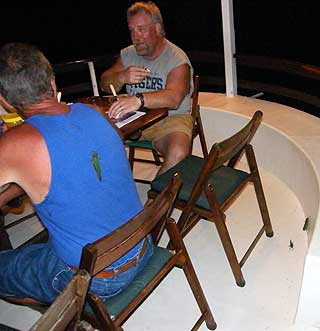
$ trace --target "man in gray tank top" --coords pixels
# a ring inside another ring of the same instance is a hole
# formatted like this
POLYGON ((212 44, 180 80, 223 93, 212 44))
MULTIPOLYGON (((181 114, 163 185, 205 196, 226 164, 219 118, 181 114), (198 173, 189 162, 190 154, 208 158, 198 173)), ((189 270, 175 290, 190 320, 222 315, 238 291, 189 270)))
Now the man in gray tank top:
POLYGON ((193 90, 193 68, 185 52, 165 38, 165 33, 161 14, 159 8, 152 2, 137 2, 127 9, 127 21, 133 45, 123 48, 115 64, 102 73, 100 84, 101 90, 111 94, 110 85, 111 83, 118 92, 125 85, 128 96, 120 98, 110 106, 109 116, 116 118, 128 112, 137 110, 142 107, 153 108, 169 108, 169 116, 142 132, 141 139, 147 139, 152 141, 154 146, 164 157, 164 162, 157 174, 161 174, 178 163, 188 155, 192 136, 192 118, 190 114, 191 104, 191 97, 193 90))

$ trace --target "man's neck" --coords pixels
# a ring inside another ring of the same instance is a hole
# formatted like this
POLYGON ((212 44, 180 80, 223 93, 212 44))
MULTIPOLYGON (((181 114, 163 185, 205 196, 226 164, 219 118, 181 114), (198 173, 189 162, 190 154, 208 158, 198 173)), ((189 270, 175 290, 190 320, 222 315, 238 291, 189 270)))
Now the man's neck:
POLYGON ((167 43, 167 40, 164 38, 162 38, 159 42, 159 43, 156 48, 152 54, 147 56, 143 56, 144 58, 148 60, 152 60, 156 58, 161 54, 165 47, 167 43))
POLYGON ((52 99, 47 99, 41 102, 28 107, 28 108, 24 109, 22 113, 25 118, 28 118, 32 116, 41 114, 44 115, 51 115, 64 114, 68 112, 70 110, 68 106, 64 103, 59 103, 56 98, 50 98, 52 99))

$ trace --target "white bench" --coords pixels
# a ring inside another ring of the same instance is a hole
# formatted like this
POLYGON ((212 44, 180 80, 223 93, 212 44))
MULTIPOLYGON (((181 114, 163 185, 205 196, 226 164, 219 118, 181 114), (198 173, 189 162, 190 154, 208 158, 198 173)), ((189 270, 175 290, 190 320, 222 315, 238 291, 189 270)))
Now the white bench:
MULTIPOLYGON (((208 146, 230 135, 241 127, 256 110, 261 110, 264 114, 263 121, 253 141, 259 166, 278 177, 293 191, 300 202, 305 215, 309 220, 306 231, 308 238, 308 248, 306 253, 304 271, 302 281, 295 322, 319 328, 320 318, 319 312, 320 302, 320 219, 319 215, 320 197, 319 187, 320 171, 320 118, 308 114, 293 108, 261 100, 241 96, 227 97, 222 94, 201 92, 200 96, 201 114, 208 146)), ((196 141, 195 148, 199 148, 196 141)))

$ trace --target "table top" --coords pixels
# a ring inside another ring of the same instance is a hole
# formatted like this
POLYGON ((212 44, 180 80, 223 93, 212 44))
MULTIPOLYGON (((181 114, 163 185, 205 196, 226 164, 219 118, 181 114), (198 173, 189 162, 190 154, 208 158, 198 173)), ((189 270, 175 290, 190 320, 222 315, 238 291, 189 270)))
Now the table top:
MULTIPOLYGON (((139 110, 145 112, 145 115, 142 116, 125 125, 118 129, 117 129, 120 133, 124 139, 128 138, 130 135, 139 130, 142 130, 150 126, 164 118, 168 115, 168 109, 164 108, 154 109, 150 109, 144 108, 139 110)), ((114 96, 93 96, 91 97, 86 97, 78 99, 75 101, 90 105, 105 117, 106 117, 106 113, 111 104, 114 100, 114 96)))

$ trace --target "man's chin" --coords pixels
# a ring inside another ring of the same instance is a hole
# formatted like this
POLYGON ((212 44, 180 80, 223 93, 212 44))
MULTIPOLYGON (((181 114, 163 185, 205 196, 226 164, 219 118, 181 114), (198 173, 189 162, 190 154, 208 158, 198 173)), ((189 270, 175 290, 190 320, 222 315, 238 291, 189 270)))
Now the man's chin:
POLYGON ((138 56, 139 55, 143 56, 148 55, 148 49, 143 47, 144 48, 140 47, 136 47, 135 45, 135 49, 138 56))

